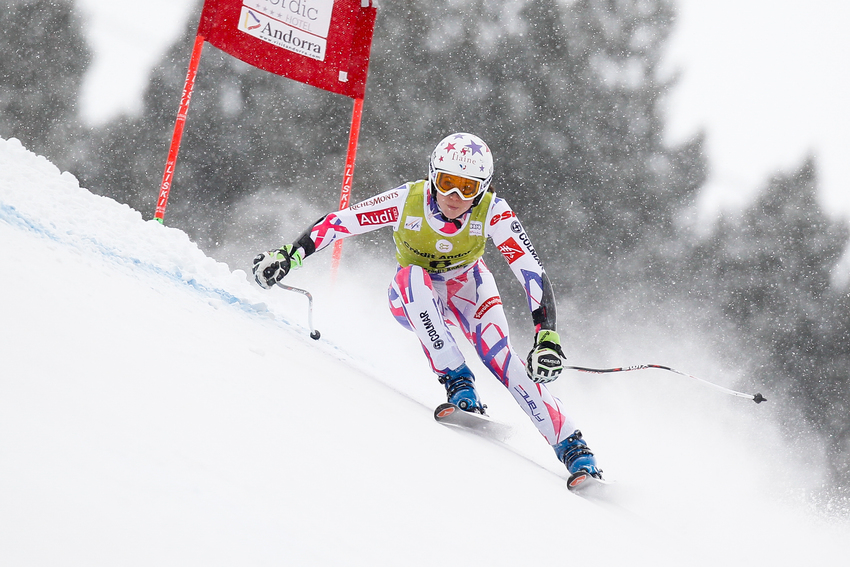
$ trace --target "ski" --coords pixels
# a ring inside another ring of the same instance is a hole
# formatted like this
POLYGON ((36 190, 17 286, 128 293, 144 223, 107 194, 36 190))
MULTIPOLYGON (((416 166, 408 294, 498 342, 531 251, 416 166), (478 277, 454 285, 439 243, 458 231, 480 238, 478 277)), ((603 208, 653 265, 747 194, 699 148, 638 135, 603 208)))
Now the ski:
MULTIPOLYGON (((442 403, 434 411, 434 417, 437 422, 447 426, 466 430, 500 442, 506 441, 513 433, 513 428, 506 424, 493 420, 487 415, 463 411, 456 405, 449 403, 442 403)), ((579 471, 570 475, 566 483, 569 491, 584 496, 592 497, 607 492, 606 486, 610 485, 612 481, 608 481, 599 476, 594 476, 584 471, 579 471)))
POLYGON ((443 403, 436 408, 434 412, 434 417, 437 422, 449 426, 454 426, 464 428, 474 432, 487 435, 501 441, 503 441, 510 437, 513 431, 511 427, 507 425, 493 420, 488 415, 463 411, 456 405, 449 403, 443 403))

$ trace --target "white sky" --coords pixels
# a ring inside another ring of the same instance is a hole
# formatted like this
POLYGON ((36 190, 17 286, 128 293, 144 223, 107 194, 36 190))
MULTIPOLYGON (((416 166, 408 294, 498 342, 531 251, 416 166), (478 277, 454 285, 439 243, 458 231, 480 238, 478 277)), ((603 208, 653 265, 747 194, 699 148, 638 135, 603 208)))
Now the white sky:
POLYGON ((135 113, 141 111, 142 95, 147 82, 149 72, 175 40, 179 38, 190 16, 196 18, 191 12, 196 4, 194 0, 75 0, 80 13, 87 19, 86 28, 88 40, 94 52, 94 59, 83 87, 81 109, 83 118, 90 124, 101 124, 123 112, 135 113))
POLYGON ((668 65, 679 69, 682 78, 669 99, 668 122, 670 140, 681 139, 700 129, 705 129, 712 174, 701 203, 708 210, 745 204, 775 171, 797 168, 807 154, 815 155, 819 169, 822 203, 830 213, 850 217, 850 197, 847 180, 850 176, 850 63, 850 34, 845 30, 850 22, 850 4, 839 0, 678 0, 679 22, 669 47, 668 65))
MULTIPOLYGON (((703 215, 746 204, 776 171, 796 169, 808 153, 816 156, 823 204, 830 213, 850 218, 850 110, 850 34, 845 33, 850 20, 850 4, 840 0, 678 0, 679 20, 668 50, 666 69, 680 72, 680 81, 668 99, 668 137, 671 142, 684 140, 699 130, 706 130, 711 177, 700 201, 703 215)), ((122 112, 138 112, 149 70, 178 36, 195 3, 191 0, 77 0, 82 12, 90 18, 87 35, 95 51, 95 59, 84 86, 81 111, 85 120, 92 124, 102 123, 122 112)))

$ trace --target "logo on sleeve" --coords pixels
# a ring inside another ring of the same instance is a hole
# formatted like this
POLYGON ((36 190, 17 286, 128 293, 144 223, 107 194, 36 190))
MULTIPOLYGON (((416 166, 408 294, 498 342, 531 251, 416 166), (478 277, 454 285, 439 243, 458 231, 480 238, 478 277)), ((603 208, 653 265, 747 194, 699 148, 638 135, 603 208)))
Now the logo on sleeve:
POLYGON ((494 215, 490 222, 490 226, 495 226, 499 222, 503 220, 507 220, 511 218, 516 217, 516 214, 511 210, 510 210, 503 213, 494 215))
POLYGON ((356 204, 351 206, 349 210, 355 210, 369 207, 377 205, 389 200, 396 198, 399 196, 398 190, 393 190, 384 194, 378 195, 365 201, 356 204))
POLYGON ((510 238, 499 245, 499 250, 507 260, 509 264, 511 264, 526 254, 524 251, 514 238, 510 238))
POLYGON ((371 212, 357 214, 357 219, 360 226, 367 226, 387 224, 396 222, 399 217, 398 208, 396 207, 389 208, 371 212))

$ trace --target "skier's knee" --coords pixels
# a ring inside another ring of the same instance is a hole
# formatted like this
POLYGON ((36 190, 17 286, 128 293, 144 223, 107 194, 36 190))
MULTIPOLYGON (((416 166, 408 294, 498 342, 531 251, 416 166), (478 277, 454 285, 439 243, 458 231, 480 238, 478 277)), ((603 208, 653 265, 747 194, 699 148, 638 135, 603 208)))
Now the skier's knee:
POLYGON ((424 287, 433 291, 433 285, 429 274, 421 266, 410 265, 399 269, 394 278, 394 286, 397 290, 402 302, 406 304, 411 302, 417 295, 414 291, 418 288, 424 287))

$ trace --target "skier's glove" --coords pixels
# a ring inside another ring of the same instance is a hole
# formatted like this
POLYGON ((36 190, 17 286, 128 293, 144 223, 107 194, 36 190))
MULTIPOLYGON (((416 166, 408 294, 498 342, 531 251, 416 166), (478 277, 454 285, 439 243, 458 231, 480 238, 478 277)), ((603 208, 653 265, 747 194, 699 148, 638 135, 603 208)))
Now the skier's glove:
POLYGON ((269 289, 286 276, 292 268, 296 268, 302 266, 302 259, 300 251, 293 251, 293 245, 285 245, 279 249, 259 254, 253 261, 253 272, 256 281, 262 288, 269 289))
POLYGON ((542 330, 537 333, 534 346, 528 356, 526 370, 531 380, 537 383, 546 383, 555 380, 562 372, 566 358, 561 347, 559 335, 555 331, 547 330, 542 330))

